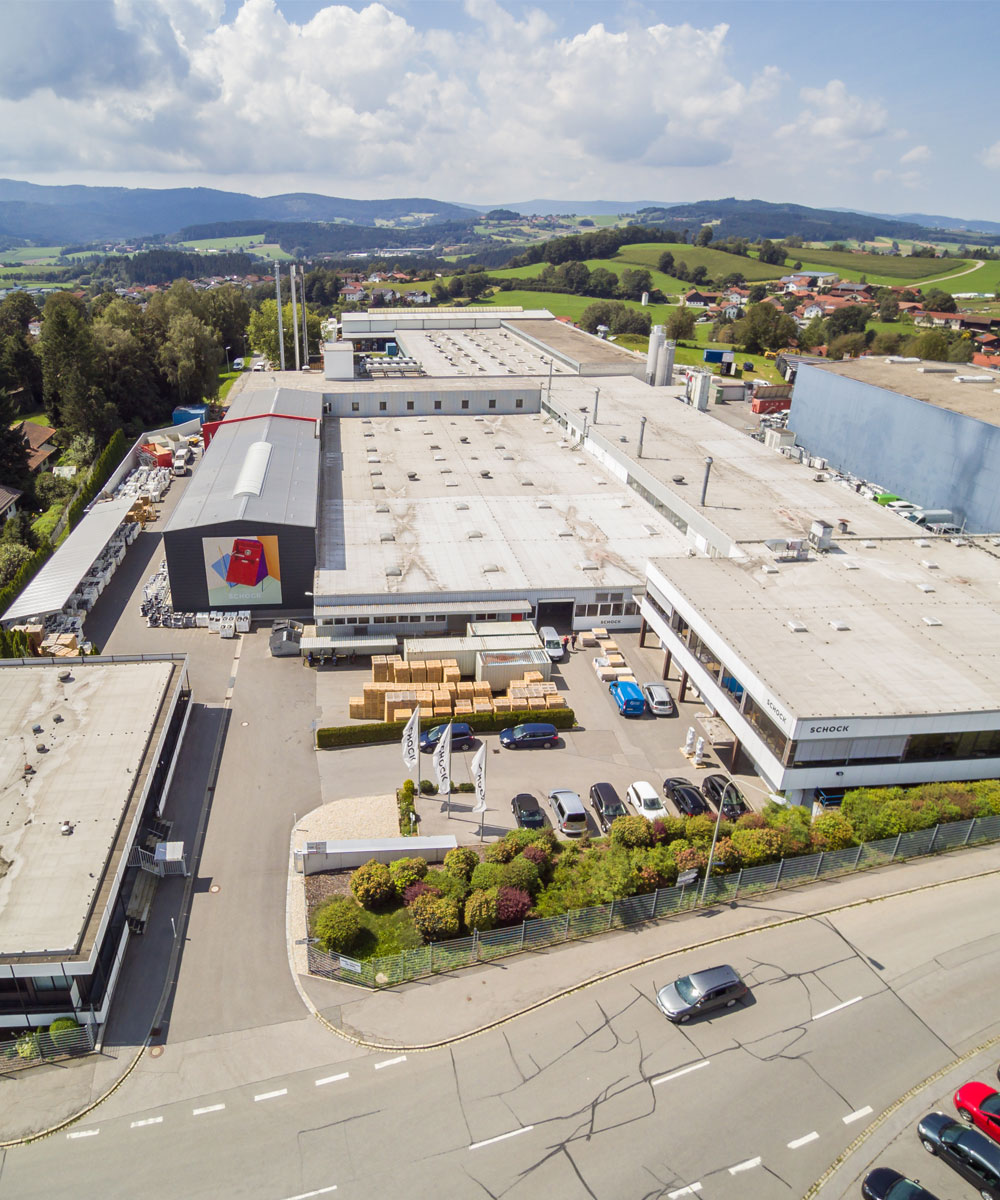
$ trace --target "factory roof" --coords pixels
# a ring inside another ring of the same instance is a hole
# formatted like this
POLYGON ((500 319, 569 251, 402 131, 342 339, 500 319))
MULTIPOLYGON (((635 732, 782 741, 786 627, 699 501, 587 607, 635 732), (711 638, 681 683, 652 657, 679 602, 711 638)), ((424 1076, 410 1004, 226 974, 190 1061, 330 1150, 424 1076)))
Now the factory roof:
MULTIPOLYGON (((401 351, 421 364, 427 376, 434 377, 530 376, 548 376, 551 357, 522 337, 506 328, 458 329, 402 330, 396 335, 401 351)), ((570 367, 557 359, 553 364, 553 372, 566 373, 570 367)))
POLYGON ((536 339, 555 352, 578 364, 607 366, 618 365, 625 371, 630 371, 638 366, 645 367, 646 356, 634 353, 622 347, 558 320, 541 323, 510 318, 504 323, 508 328, 516 331, 523 336, 536 339))
POLYGON ((230 406, 166 527, 168 532, 235 521, 254 523, 313 526, 316 519, 320 445, 318 430, 322 412, 322 397, 313 379, 313 390, 266 386, 244 388, 230 406))

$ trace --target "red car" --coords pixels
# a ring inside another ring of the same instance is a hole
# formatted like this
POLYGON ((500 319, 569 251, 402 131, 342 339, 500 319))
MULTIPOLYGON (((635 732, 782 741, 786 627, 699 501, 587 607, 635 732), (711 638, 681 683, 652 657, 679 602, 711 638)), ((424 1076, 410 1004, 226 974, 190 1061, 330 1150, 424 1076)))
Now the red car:
POLYGON ((994 1141, 1000 1144, 1000 1093, 995 1089, 980 1082, 970 1082, 958 1089, 954 1096, 954 1104, 962 1121, 975 1126, 994 1141))

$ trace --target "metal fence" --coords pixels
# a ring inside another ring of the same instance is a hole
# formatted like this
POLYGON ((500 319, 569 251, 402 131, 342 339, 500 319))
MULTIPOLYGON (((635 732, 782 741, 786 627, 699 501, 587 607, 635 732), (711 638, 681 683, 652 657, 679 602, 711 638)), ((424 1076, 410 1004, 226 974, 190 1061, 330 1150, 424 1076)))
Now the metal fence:
POLYGON ((94 1027, 88 1024, 51 1033, 44 1028, 25 1033, 14 1040, 0 1042, 0 1074, 36 1066, 42 1063, 89 1053, 95 1048, 94 1027))
MULTIPOLYGON (((547 918, 527 920, 520 925, 430 944, 392 956, 359 961, 327 953, 312 944, 308 946, 309 973, 375 988, 384 987, 533 949, 537 949, 673 915, 701 906, 703 882, 686 887, 677 886, 547 918)), ((786 859, 709 879, 704 899, 705 906, 720 902, 953 849, 1000 839, 1000 815, 953 822, 839 850, 786 859)))

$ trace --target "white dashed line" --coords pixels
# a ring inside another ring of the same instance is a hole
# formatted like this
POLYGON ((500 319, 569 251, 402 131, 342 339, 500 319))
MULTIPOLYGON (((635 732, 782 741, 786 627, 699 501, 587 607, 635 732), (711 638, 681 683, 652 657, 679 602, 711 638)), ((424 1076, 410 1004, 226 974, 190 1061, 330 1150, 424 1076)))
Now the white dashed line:
POLYGON ((706 1059, 693 1064, 663 1076, 657 1078, 652 1081, 652 1086, 656 1086, 688 1074, 692 1072, 708 1066, 711 1060, 706 1059))
POLYGON ((871 1106, 866 1106, 849 1114, 842 1118, 844 1124, 846 1125, 854 1122, 872 1114, 873 1110, 871 1106))
POLYGON ((760 1166, 762 1161, 762 1157, 758 1156, 728 1168, 730 1175, 735 1175, 741 1172, 760 1166))
POLYGON ((260 1094, 254 1096, 254 1101, 258 1102, 280 1097, 286 1095, 288 1090, 286 1087, 282 1089, 260 1094))
POLYGON ((696 1194, 702 1191, 702 1186, 700 1182, 696 1183, 678 1190, 668 1193, 668 1200, 676 1200, 681 1197, 696 1194))
POLYGON ((315 1086, 322 1086, 348 1078, 349 1078, 349 1072, 345 1072, 343 1073, 315 1080, 315 1086))
POLYGON ((812 1018, 813 1021, 820 1019, 859 1002, 865 998, 862 996, 857 996, 850 1000, 841 1003, 831 1008, 814 1015, 812 1018))
POLYGON ((67 1139, 76 1139, 89 1137, 98 1135, 100 1132, 100 1128, 95 1128, 67 1133, 67 1139))
POLYGON ((309 1200, 309 1198, 327 1194, 336 1190, 338 1185, 331 1185, 326 1187, 303 1193, 291 1197, 287 1197, 286 1200, 309 1200))
POLYGON ((162 1123, 164 1118, 160 1116, 131 1122, 130 1127, 135 1128, 143 1127, 162 1123))
POLYGON ((199 1108, 192 1110, 192 1115, 197 1116, 223 1110, 227 1106, 223 1103, 213 1105, 199 1108))
POLYGON ((529 1132, 533 1129, 533 1125, 529 1125, 489 1139, 469 1145, 469 1151, 474 1150, 529 1132))
POLYGON ((374 1064, 375 1070, 401 1063, 406 1061, 406 1056, 402 1055, 391 1059, 382 1061, 374 1064))
POLYGON ((787 1143, 787 1148, 792 1149, 799 1148, 819 1138, 818 1132, 813 1131, 808 1134, 787 1143))

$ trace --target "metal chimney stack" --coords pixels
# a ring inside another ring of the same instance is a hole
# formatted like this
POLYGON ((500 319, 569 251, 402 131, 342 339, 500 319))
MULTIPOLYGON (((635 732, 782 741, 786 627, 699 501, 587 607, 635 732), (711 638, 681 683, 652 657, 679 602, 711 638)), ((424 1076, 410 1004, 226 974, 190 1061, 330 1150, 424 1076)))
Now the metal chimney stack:
POLYGON ((653 386, 657 370, 658 360, 662 350, 665 334, 665 326, 659 325, 653 327, 649 339, 647 354, 647 361, 645 373, 645 380, 648 385, 653 386))
POLYGON ((303 365, 304 369, 309 367, 309 358, 307 334, 306 303, 305 274, 305 267, 300 269, 301 283, 301 308, 302 330, 303 365))
POLYGON ((637 449, 637 458, 641 458, 642 454, 644 437, 647 420, 646 416, 642 416, 640 420, 640 428, 637 449))
POLYGON ((672 384, 673 370, 676 346, 676 341, 670 340, 662 342, 656 366, 656 373, 655 386, 659 387, 672 384))
POLYGON ((298 326, 298 320, 296 296, 296 268, 295 264, 291 264, 289 269, 290 275, 290 286, 292 309, 293 335, 295 363, 295 368, 297 372, 300 368, 300 360, 298 326))
POLYGON ((285 356, 283 336, 282 306, 281 297, 280 274, 280 265, 276 260, 275 265, 275 277, 277 304, 277 316, 280 370, 285 371, 285 356))

